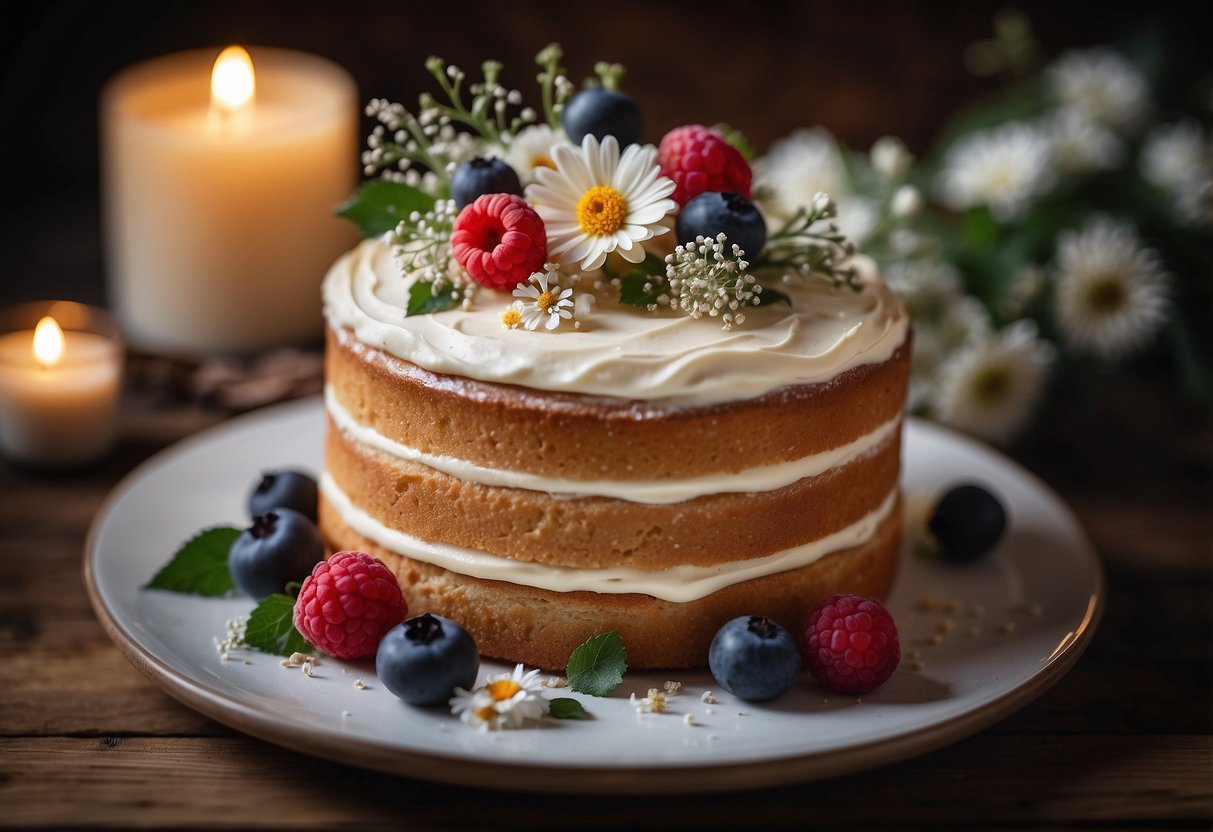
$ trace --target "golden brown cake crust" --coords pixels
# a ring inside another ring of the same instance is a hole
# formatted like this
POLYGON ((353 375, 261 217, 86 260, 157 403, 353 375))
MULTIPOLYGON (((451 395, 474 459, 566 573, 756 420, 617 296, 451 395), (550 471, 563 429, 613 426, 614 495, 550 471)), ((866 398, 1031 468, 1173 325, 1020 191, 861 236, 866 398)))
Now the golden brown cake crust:
POLYGON ((760 614, 773 618, 796 633, 802 630, 813 607, 825 597, 842 592, 885 598, 895 578, 900 542, 901 512, 900 501, 866 544, 830 554, 807 566, 730 586, 696 601, 677 603, 637 594, 562 593, 459 575, 384 549, 351 529, 323 497, 320 503, 320 521, 332 550, 355 549, 371 553, 395 571, 413 616, 429 610, 459 622, 472 634, 482 655, 554 670, 563 669, 572 650, 591 635, 618 629, 628 650, 628 665, 634 668, 680 668, 706 665, 708 646, 717 629, 726 621, 739 615, 760 614))

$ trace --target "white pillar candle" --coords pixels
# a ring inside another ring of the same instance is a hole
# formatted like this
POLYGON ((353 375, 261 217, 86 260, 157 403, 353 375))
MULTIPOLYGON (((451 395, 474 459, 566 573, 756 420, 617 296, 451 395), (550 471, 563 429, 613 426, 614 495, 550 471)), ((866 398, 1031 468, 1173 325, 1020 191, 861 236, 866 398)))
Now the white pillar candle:
POLYGON ((356 232, 332 212, 356 187, 359 138, 357 92, 352 77, 337 65, 316 56, 281 49, 253 48, 251 79, 242 67, 224 63, 212 92, 212 75, 220 50, 196 50, 155 59, 126 70, 108 83, 102 95, 102 168, 108 268, 113 304, 130 342, 149 349, 200 352, 244 352, 318 336, 321 330, 320 280, 332 261, 356 241, 356 232))
POLYGON ((102 311, 67 302, 29 304, 6 311, 6 330, 15 325, 29 327, 0 332, 0 449, 9 457, 23 462, 49 466, 73 465, 97 458, 110 448, 115 437, 123 352, 121 339, 102 311), (36 316, 37 326, 29 325, 36 316))

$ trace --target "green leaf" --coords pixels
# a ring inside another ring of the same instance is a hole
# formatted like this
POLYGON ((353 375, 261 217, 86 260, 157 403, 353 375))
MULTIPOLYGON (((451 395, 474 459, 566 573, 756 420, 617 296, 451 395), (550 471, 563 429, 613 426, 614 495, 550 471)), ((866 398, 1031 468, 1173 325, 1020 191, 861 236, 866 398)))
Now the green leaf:
POLYGON ((666 288, 664 280, 633 270, 620 278, 620 288, 619 303, 644 308, 656 303, 658 297, 666 288))
POLYGON ((627 653, 618 630, 613 630, 592 637, 573 651, 565 671, 570 690, 595 696, 604 696, 620 684, 627 669, 626 661, 627 653))
POLYGON ((227 565, 229 551, 233 543, 241 533, 240 529, 229 527, 216 527, 203 531, 182 545, 167 563, 152 578, 144 588, 161 589, 182 593, 213 597, 227 595, 235 589, 227 565))
POLYGON ((784 303, 791 307, 792 303, 790 296, 780 290, 763 285, 761 294, 757 296, 759 301, 758 305, 763 306, 778 303, 784 303))
POLYGON ((462 294, 448 285, 448 289, 437 295, 433 294, 433 286, 431 282, 415 282, 410 288, 408 304, 406 310, 406 317, 422 314, 429 314, 448 310, 458 305, 462 299, 462 294))
POLYGON ((337 207, 334 213, 355 223, 366 238, 378 236, 394 229, 414 211, 423 213, 432 209, 436 201, 435 197, 407 184, 378 179, 366 182, 348 200, 337 207))
POLYGON ((312 649, 310 645, 296 629, 293 623, 294 599, 284 594, 272 594, 262 599, 249 616, 244 640, 249 646, 267 653, 289 657, 293 653, 310 653, 312 649))
POLYGON ((727 143, 739 151, 747 163, 753 163, 756 158, 756 154, 751 143, 742 131, 722 122, 715 125, 715 129, 723 135, 727 143))
POLYGON ((593 719, 589 713, 578 700, 566 697, 549 700, 549 715, 557 719, 584 720, 593 719))

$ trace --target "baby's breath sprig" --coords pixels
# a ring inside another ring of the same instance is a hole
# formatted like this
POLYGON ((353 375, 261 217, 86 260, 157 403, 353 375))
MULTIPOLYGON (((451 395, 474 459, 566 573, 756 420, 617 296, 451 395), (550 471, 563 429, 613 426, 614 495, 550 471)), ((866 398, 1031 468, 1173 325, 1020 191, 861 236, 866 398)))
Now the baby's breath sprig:
POLYGON ((744 307, 760 305, 762 288, 755 277, 748 272, 749 264, 744 258, 744 251, 735 244, 729 244, 725 234, 721 233, 715 239, 699 236, 693 243, 681 244, 666 258, 666 278, 670 305, 681 310, 693 318, 720 317, 727 332, 745 321, 744 307))
POLYGON ((452 308, 469 299, 474 287, 453 260, 450 242, 454 221, 458 213, 452 200, 440 199, 435 202, 433 209, 423 213, 414 211, 388 236, 396 262, 406 274, 416 274, 416 279, 411 290, 406 316, 452 308))
POLYGON ((366 115, 378 121, 367 140, 367 148, 362 155, 363 172, 369 176, 377 174, 389 181, 404 183, 434 195, 449 187, 450 177, 458 163, 477 154, 484 143, 472 135, 457 131, 448 116, 441 113, 434 107, 423 107, 418 115, 409 112, 403 105, 383 99, 371 99, 365 110, 366 115))
POLYGON ((561 128, 561 112, 565 103, 574 91, 574 85, 567 77, 567 70, 560 65, 564 52, 558 43, 551 43, 536 55, 536 63, 544 69, 536 76, 541 88, 542 102, 545 120, 552 129, 557 130, 561 128))
POLYGON ((814 274, 821 274, 832 280, 836 286, 846 285, 857 292, 862 289, 856 268, 845 263, 856 253, 855 244, 847 238, 833 221, 837 215, 837 206, 827 194, 818 192, 808 207, 801 207, 777 230, 769 236, 757 267, 761 271, 783 270, 785 276, 798 276, 807 278, 814 274))

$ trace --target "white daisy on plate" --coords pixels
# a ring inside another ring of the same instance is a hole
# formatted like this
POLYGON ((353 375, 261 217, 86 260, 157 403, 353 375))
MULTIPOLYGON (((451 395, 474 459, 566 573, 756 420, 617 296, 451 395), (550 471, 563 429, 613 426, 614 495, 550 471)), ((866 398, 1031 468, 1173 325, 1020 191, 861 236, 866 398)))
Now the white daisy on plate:
POLYGON ((629 145, 621 156, 616 138, 608 135, 601 142, 592 135, 586 135, 580 147, 557 145, 552 149, 555 169, 540 167, 534 170, 537 182, 526 187, 526 198, 536 209, 546 225, 549 255, 563 265, 576 265, 582 272, 601 268, 609 253, 616 251, 628 262, 639 263, 646 257, 643 242, 671 230, 665 221, 677 205, 669 197, 675 187, 674 181, 662 175, 656 160, 657 150, 653 146, 629 145))
POLYGON ((538 168, 554 169, 553 148, 559 145, 571 146, 563 131, 554 129, 545 123, 526 127, 513 139, 505 156, 506 161, 518 175, 524 184, 536 181, 535 172, 538 168))
POLYGON ((1168 312, 1168 278, 1155 251, 1143 247, 1133 226, 1102 217, 1090 221, 1079 231, 1067 231, 1060 234, 1054 265, 1055 284, 1054 311, 1060 331, 1069 345, 1110 361, 1144 345, 1166 321, 1168 312))
POLYGON ((1102 47, 1083 50, 1073 50, 1062 55, 1046 72, 1046 79, 1055 96, 1063 105, 1074 108, 1092 120, 1115 127, 1131 127, 1145 115, 1148 107, 1148 85, 1143 75, 1130 63, 1115 51, 1102 47))
POLYGON ((542 696, 542 682, 539 669, 526 671, 522 664, 517 664, 512 672, 490 677, 484 685, 471 691, 456 687, 450 702, 452 713, 460 718, 462 722, 475 727, 482 731, 489 731, 519 728, 527 721, 540 719, 548 710, 548 703, 542 696))
POLYGON ((1112 131, 1072 108, 1060 108, 1042 123, 1043 132, 1051 145, 1053 158, 1062 169, 1068 172, 1078 173, 1115 168, 1123 159, 1125 150, 1123 141, 1112 131))
POLYGON ((1013 220, 1023 215, 1035 198, 1048 190, 1053 185, 1052 160, 1049 143, 1038 129, 1023 123, 1010 123, 999 127, 972 134, 950 149, 938 183, 941 197, 948 206, 958 211, 985 204, 999 220, 1013 220))
POLYGON ((953 354, 940 369, 934 412, 940 421, 965 432, 995 442, 1005 442, 1025 425, 1041 396, 1055 352, 1051 344, 1039 338, 1036 326, 1031 320, 1017 320, 999 331, 973 341, 953 354))
POLYGON ((526 330, 534 331, 542 321, 548 331, 555 330, 562 321, 572 318, 575 305, 572 288, 563 288, 556 282, 559 278, 558 265, 548 263, 544 272, 532 274, 528 283, 520 283, 513 291, 513 296, 517 298, 503 316, 503 323, 509 326, 504 315, 510 315, 510 310, 516 309, 526 330))

